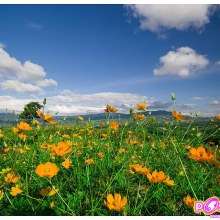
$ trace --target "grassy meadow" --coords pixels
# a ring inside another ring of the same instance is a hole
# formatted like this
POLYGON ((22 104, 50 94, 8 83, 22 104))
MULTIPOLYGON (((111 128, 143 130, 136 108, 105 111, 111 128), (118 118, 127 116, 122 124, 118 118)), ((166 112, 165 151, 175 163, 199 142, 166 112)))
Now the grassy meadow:
POLYGON ((2 127, 0 133, 0 203, 1 215, 78 215, 93 215, 104 216, 108 215, 139 216, 163 216, 167 215, 180 216, 196 215, 193 210, 193 205, 196 200, 204 201, 211 197, 220 195, 220 172, 219 127, 220 115, 213 118, 201 126, 197 125, 198 115, 192 115, 190 120, 173 110, 171 119, 164 118, 159 121, 152 115, 145 116, 141 113, 148 109, 145 102, 137 104, 136 108, 131 111, 130 119, 122 122, 117 118, 112 117, 112 113, 118 111, 114 107, 107 105, 105 110, 106 120, 99 122, 99 126, 94 126, 94 121, 86 120, 80 117, 70 125, 55 122, 49 113, 38 112, 41 122, 34 121, 30 123, 22 122, 13 127, 2 127))

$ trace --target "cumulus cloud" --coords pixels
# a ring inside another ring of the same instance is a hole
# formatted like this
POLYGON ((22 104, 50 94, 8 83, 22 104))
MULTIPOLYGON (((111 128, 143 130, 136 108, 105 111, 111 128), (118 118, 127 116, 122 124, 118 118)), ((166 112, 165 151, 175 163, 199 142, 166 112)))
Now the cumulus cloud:
POLYGON ((25 61, 24 64, 23 64, 15 58, 10 56, 3 48, 0 48, 0 84, 2 85, 2 89, 4 90, 8 90, 17 92, 21 93, 30 92, 40 92, 44 91, 40 88, 43 87, 56 86, 57 84, 56 80, 50 79, 45 79, 46 75, 46 73, 43 67, 30 61, 25 61), (12 85, 20 86, 20 88, 16 88, 12 85))
POLYGON ((170 51, 165 55, 161 57, 160 58, 160 67, 154 69, 154 75, 158 76, 169 75, 176 75, 182 77, 188 77, 192 75, 197 71, 204 68, 208 65, 209 61, 208 60, 205 56, 197 54, 196 51, 189 47, 181 47, 174 51, 170 51))
POLYGON ((4 81, 0 83, 1 87, 2 90, 6 90, 13 91, 19 93, 34 93, 36 92, 43 93, 43 91, 40 87, 33 85, 29 83, 24 83, 14 80, 7 80, 5 81, 4 81))
POLYGON ((57 82, 55 80, 51 79, 43 79, 45 80, 38 81, 36 82, 38 86, 43 87, 57 86, 57 82))
POLYGON ((140 30, 149 30, 155 32, 160 32, 164 30, 174 28, 178 30, 182 31, 190 27, 200 29, 206 25, 209 21, 209 17, 211 13, 212 6, 207 4, 195 5, 186 5, 179 4, 175 5, 171 5, 153 4, 154 5, 146 4, 143 5, 139 4, 134 5, 129 5, 125 6, 131 13, 133 17, 138 18, 140 23, 140 30))
MULTIPOLYGON (((152 97, 148 97, 141 95, 129 93, 114 93, 110 92, 104 93, 82 94, 69 91, 65 90, 54 96, 47 97, 47 104, 44 110, 48 111, 53 115, 58 112, 58 115, 68 115, 81 114, 102 113, 106 106, 106 103, 117 107, 119 113, 129 114, 130 108, 135 108, 138 102, 146 101, 150 110, 163 109, 168 108, 172 103, 160 102, 156 98, 152 97)), ((23 109, 24 105, 31 101, 35 101, 42 102, 44 97, 40 98, 38 97, 34 97, 27 99, 15 98, 11 96, 0 96, 0 100, 1 106, 4 106, 4 109, 0 109, 2 111, 6 108, 11 111, 15 110, 19 113, 23 109)))

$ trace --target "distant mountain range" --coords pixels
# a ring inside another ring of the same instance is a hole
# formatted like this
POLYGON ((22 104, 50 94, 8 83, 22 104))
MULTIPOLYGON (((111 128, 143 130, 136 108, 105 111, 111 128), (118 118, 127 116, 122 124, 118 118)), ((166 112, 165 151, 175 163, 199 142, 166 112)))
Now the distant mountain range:
MULTIPOLYGON (((106 119, 108 116, 108 114, 104 113, 97 113, 99 114, 95 114, 79 115, 80 117, 81 116, 86 120, 90 119, 91 120, 99 120, 106 119)), ((161 110, 157 111, 151 111, 151 115, 154 116, 171 116, 172 114, 173 113, 164 110, 161 110)), ((110 117, 111 118, 116 118, 127 119, 131 117, 130 114, 116 113, 112 113, 110 117)), ((66 116, 66 117, 67 120, 72 118, 72 119, 78 116, 77 114, 77 116, 66 116)), ((62 120, 65 116, 56 116, 55 119, 62 118, 62 120)), ((147 116, 150 113, 147 111, 143 113, 143 114, 147 116)))
MULTIPOLYGON (((100 113, 96 114, 78 115, 68 116, 53 116, 55 121, 59 120, 63 120, 65 117, 65 121, 71 121, 76 119, 78 117, 76 116, 81 116, 85 119, 83 120, 104 120, 108 118, 108 115, 104 113, 100 113)), ((18 119, 18 115, 16 114, 9 113, 5 112, 7 113, 0 113, 0 124, 6 123, 9 122, 13 124, 15 124, 17 119, 18 119)), ((164 110, 159 110, 157 111, 147 111, 143 113, 143 114, 147 116, 150 114, 152 115, 150 116, 156 116, 154 117, 160 118, 165 116, 169 118, 170 117, 172 117, 172 113, 164 110)), ((113 116, 114 119, 128 119, 131 117, 130 114, 117 113, 112 113, 110 116, 110 120, 113 116)), ((192 117, 188 116, 184 116, 185 119, 189 119, 192 117)), ((204 120, 206 118, 201 118, 202 121, 202 119, 204 120)), ((207 118, 208 120, 208 117, 207 118)))

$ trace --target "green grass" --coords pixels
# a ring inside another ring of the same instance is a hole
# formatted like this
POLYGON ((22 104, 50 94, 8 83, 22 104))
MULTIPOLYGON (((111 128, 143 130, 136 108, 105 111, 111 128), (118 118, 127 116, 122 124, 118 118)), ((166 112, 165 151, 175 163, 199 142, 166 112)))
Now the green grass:
POLYGON ((9 168, 21 177, 16 184, 5 182, 4 178, 7 174, 0 175, 0 190, 5 193, 0 202, 1 215, 130 215, 163 215, 181 216, 186 215, 196 215, 193 210, 184 203, 183 198, 189 195, 199 200, 204 201, 210 197, 220 195, 220 188, 216 177, 220 174, 220 170, 207 162, 199 162, 189 158, 186 146, 196 147, 203 145, 206 149, 211 148, 216 154, 216 158, 219 162, 220 155, 217 143, 210 143, 210 141, 218 139, 219 135, 218 127, 214 127, 216 121, 207 123, 205 127, 197 125, 195 116, 192 123, 186 122, 177 122, 173 119, 165 123, 166 119, 153 122, 152 117, 148 116, 146 120, 135 123, 131 120, 121 123, 120 128, 113 132, 108 128, 108 124, 102 127, 94 127, 94 122, 77 123, 67 126, 61 124, 54 126, 42 126, 38 129, 33 127, 30 132, 23 132, 29 137, 24 141, 19 139, 18 135, 13 133, 12 129, 8 127, 2 129, 4 137, 0 139, 0 171, 4 168, 9 168), (131 174, 129 166, 137 163, 151 169, 151 173, 155 170, 162 171, 174 181, 175 186, 169 186, 163 183, 151 183, 146 176, 137 173, 131 174), (60 141, 71 141, 72 151, 66 156, 73 162, 69 169, 62 167, 63 158, 52 156, 50 149, 40 149, 41 143, 56 144, 60 141), (122 197, 126 196, 128 201, 123 212, 110 211, 103 203, 109 193, 120 193, 122 197), (39 177, 35 172, 36 166, 49 161, 55 163, 59 168, 58 174, 51 179, 39 177), (41 189, 52 185, 59 189, 58 193, 50 197, 39 195, 41 189), (10 195, 11 187, 17 184, 24 191, 16 196, 10 195), (85 160, 93 157, 94 164, 88 165, 85 160), (63 134, 69 135, 69 138, 62 139, 63 134), (136 140, 137 144, 131 144, 129 140, 136 140), (54 207, 50 209, 50 203, 54 200, 54 207), (98 157, 99 152, 104 154, 103 158, 98 157), (101 137, 102 133, 108 134, 106 138, 101 137), (124 153, 118 152, 121 148, 125 149, 124 153), (133 130, 134 134, 128 134, 129 130, 133 130), (25 146, 29 146, 30 150, 25 150, 25 146), (7 148, 9 152, 2 152, 7 148))

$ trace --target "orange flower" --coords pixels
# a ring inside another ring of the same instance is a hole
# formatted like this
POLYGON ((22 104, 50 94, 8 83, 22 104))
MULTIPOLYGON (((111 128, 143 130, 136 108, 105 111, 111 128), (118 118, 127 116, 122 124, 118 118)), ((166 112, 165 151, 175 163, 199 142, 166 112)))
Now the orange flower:
POLYGON ((175 111, 172 111, 172 115, 179 121, 184 121, 185 120, 180 111, 179 114, 175 111))
POLYGON ((21 131, 30 131, 30 125, 28 123, 24 122, 19 122, 21 123, 17 124, 17 128, 21 131))
POLYGON ((29 124, 25 122, 23 122, 21 121, 18 125, 17 123, 17 128, 15 127, 12 128, 14 133, 17 134, 15 133, 20 133, 24 131, 30 131, 30 129, 31 129, 29 124))
POLYGON ((117 108, 109 105, 106 105, 106 109, 104 109, 104 110, 105 113, 114 112, 112 113, 117 112, 117 108))
POLYGON ((43 177, 51 178, 58 174, 59 169, 56 165, 56 164, 50 162, 46 162, 48 163, 38 165, 38 166, 35 171, 38 176, 43 177))
POLYGON ((58 146, 54 145, 52 147, 52 155, 57 156, 63 157, 67 154, 68 154, 72 151, 72 147, 70 147, 68 143, 64 142, 58 142, 58 146))
POLYGON ((44 188, 40 190, 40 195, 43 196, 52 196, 56 194, 59 190, 60 189, 57 189, 54 187, 51 188, 49 185, 48 187, 44 189, 44 188))
POLYGON ((137 110, 144 111, 146 111, 147 107, 146 103, 144 102, 140 103, 142 104, 138 103, 137 106, 137 110))
POLYGON ((2 138, 4 136, 1 132, 0 134, 0 138, 2 138))
POLYGON ((91 159, 87 159, 86 162, 89 166, 90 165, 94 164, 94 162, 92 158, 91 159))
POLYGON ((218 118, 216 119, 220 121, 220 114, 218 114, 216 118, 218 118))
POLYGON ((190 148, 189 151, 191 154, 190 156, 189 154, 189 158, 196 160, 200 162, 206 162, 206 161, 208 162, 212 160, 215 156, 216 155, 212 154, 212 150, 210 149, 207 150, 202 146, 198 147, 197 149, 195 148, 190 148))
POLYGON ((147 176, 148 180, 153 183, 158 183, 162 182, 170 186, 173 186, 174 185, 174 181, 173 180, 169 180, 171 179, 167 176, 165 174, 163 171, 158 171, 160 172, 154 171, 152 174, 148 173, 147 176))
POLYGON ((63 167, 67 169, 69 169, 70 165, 71 167, 72 161, 70 159, 66 159, 62 164, 63 167))
POLYGON ((150 169, 145 167, 142 167, 142 166, 138 164, 134 164, 134 165, 129 166, 136 171, 138 173, 144 175, 146 175, 150 173, 150 169))
POLYGON ((104 138, 108 137, 107 136, 107 134, 104 134, 104 133, 100 135, 104 138))
POLYGON ((16 183, 19 179, 20 177, 17 175, 13 173, 8 173, 6 177, 4 179, 6 182, 11 183, 16 183))
POLYGON ((134 116, 133 116, 135 120, 143 120, 147 117, 143 114, 139 114, 135 113, 134 116))
POLYGON ((18 135, 20 139, 24 140, 24 142, 27 138, 27 136, 22 133, 19 133, 18 135))
POLYGON ((14 133, 15 134, 16 134, 20 132, 18 128, 14 127, 12 128, 14 133))
POLYGON ((129 130, 128 133, 129 134, 133 134, 133 131, 129 130))
POLYGON ((42 113, 41 112, 39 108, 36 112, 39 117, 45 122, 48 122, 49 124, 58 124, 56 121, 56 123, 53 121, 53 117, 48 113, 45 115, 42 113))
POLYGON ((164 183, 169 186, 174 186, 175 185, 173 180, 170 180, 170 177, 167 176, 166 181, 165 179, 164 183))
POLYGON ((196 202, 196 199, 195 198, 191 198, 189 194, 188 196, 183 199, 183 200, 188 207, 193 208, 194 206, 194 202, 196 202))
POLYGON ((125 149, 124 148, 120 148, 119 151, 119 153, 124 153, 125 151, 125 149))
POLYGON ((77 155, 81 155, 82 154, 80 150, 78 150, 77 153, 77 155))
POLYGON ((104 157, 104 155, 101 151, 100 153, 99 151, 98 156, 100 158, 104 157))
POLYGON ((123 211, 124 207, 125 206, 127 202, 127 198, 125 197, 124 196, 122 200, 120 194, 114 194, 114 198, 112 194, 108 194, 107 197, 107 203, 104 199, 104 204, 109 210, 114 211, 119 211, 117 212, 123 211))
POLYGON ((9 193, 13 196, 17 196, 15 195, 19 194, 23 192, 19 187, 17 184, 16 186, 11 188, 11 192, 9 193))
POLYGON ((118 130, 119 128, 119 124, 118 123, 113 121, 112 123, 111 121, 111 126, 109 126, 110 130, 118 130))

